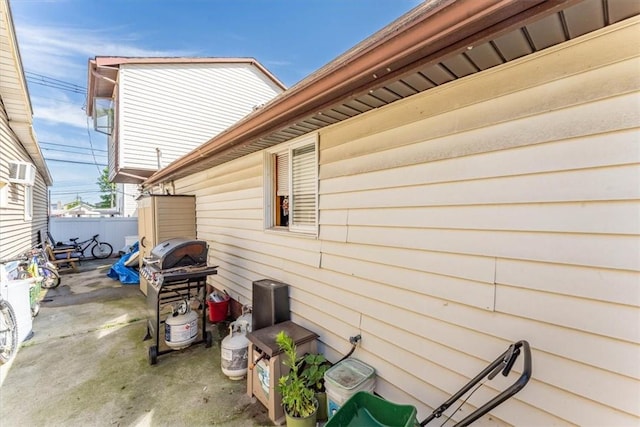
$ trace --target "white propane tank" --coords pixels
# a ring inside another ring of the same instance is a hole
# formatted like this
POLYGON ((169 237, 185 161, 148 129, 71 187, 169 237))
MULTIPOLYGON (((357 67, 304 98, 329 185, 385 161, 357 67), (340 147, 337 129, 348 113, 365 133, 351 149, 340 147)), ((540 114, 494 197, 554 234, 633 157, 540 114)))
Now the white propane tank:
POLYGON ((221 367, 224 374, 228 376, 231 380, 240 380, 244 378, 247 372, 248 364, 248 349, 249 341, 246 336, 248 327, 250 329, 250 323, 246 320, 237 320, 230 324, 230 333, 222 340, 221 347, 221 367))
POLYGON ((242 315, 237 318, 236 321, 244 321, 248 322, 247 330, 247 334, 252 332, 252 305, 244 305, 242 308, 242 315))
POLYGON ((198 332, 198 317, 196 313, 190 310, 188 303, 183 303, 181 307, 170 316, 169 316, 165 322, 165 341, 168 346, 173 349, 182 349, 187 347, 196 339, 198 332))

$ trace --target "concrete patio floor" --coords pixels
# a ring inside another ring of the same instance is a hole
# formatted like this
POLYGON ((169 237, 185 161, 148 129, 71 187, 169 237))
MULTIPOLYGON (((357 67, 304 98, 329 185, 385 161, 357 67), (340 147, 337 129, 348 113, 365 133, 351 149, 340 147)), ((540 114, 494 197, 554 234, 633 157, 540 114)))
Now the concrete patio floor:
POLYGON ((2 366, 2 382, 0 390, 0 423, 3 427, 22 426, 259 426, 272 425, 265 408, 246 394, 246 380, 232 382, 220 371, 220 342, 228 330, 225 324, 206 326, 212 331, 214 344, 209 349, 200 344, 159 357, 157 365, 148 364, 148 348, 152 341, 142 341, 146 331, 145 298, 136 285, 124 285, 105 276, 116 259, 83 262, 79 273, 63 274, 61 285, 45 294, 40 313, 33 321, 33 337, 24 343, 12 361, 2 366))

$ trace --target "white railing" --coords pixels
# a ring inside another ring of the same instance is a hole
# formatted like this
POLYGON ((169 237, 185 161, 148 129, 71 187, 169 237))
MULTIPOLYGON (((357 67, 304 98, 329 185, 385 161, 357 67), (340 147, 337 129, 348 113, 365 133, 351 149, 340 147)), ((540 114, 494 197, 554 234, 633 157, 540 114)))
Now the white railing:
POLYGON ((50 224, 49 228, 52 235, 57 241, 68 242, 70 238, 78 238, 82 240, 90 239, 94 234, 99 234, 99 241, 103 241, 111 244, 114 250, 114 256, 117 256, 118 252, 125 247, 125 237, 138 235, 138 226, 137 217, 102 217, 98 218, 82 217, 50 217, 50 224))

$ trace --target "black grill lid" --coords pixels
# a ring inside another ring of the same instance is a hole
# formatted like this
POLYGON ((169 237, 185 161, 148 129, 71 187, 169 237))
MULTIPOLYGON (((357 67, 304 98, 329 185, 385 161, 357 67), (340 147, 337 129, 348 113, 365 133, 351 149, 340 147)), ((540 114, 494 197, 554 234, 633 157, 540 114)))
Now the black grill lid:
POLYGON ((207 263, 208 246, 206 242, 201 240, 188 239, 184 238, 175 238, 164 241, 153 248, 150 254, 153 262, 153 266, 158 269, 163 270, 178 267, 195 265, 207 263))

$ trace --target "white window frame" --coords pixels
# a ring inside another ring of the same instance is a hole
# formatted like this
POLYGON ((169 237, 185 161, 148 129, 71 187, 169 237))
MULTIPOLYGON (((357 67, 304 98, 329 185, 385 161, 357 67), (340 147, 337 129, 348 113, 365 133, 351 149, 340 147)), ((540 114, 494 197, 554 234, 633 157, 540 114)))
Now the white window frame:
POLYGON ((32 220, 33 216, 33 187, 31 186, 24 185, 23 188, 24 215, 24 220, 28 221, 32 220))
POLYGON ((264 226, 265 230, 271 230, 317 236, 318 232, 318 218, 319 214, 318 201, 318 134, 310 134, 268 149, 264 151, 264 226), (294 199, 292 193, 293 182, 292 177, 292 164, 293 158, 292 154, 295 149, 310 145, 314 144, 314 157, 313 161, 314 167, 313 171, 315 186, 314 190, 315 194, 315 221, 313 225, 293 224, 294 199), (288 153, 288 173, 289 203, 289 226, 279 226, 275 225, 276 220, 274 203, 276 196, 276 155, 288 153))

